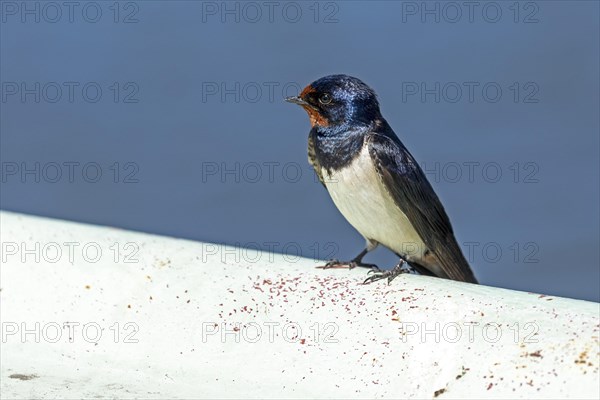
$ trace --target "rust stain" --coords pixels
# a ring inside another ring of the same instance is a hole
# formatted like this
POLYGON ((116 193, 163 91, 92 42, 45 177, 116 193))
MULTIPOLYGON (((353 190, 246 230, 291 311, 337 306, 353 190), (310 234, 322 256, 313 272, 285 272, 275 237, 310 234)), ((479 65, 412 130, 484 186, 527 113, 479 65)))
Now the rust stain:
POLYGON ((589 356, 588 355, 588 351, 586 350, 579 354, 579 358, 576 360, 575 361, 576 364, 581 364, 590 366, 594 366, 593 365, 592 363, 588 361, 589 356))

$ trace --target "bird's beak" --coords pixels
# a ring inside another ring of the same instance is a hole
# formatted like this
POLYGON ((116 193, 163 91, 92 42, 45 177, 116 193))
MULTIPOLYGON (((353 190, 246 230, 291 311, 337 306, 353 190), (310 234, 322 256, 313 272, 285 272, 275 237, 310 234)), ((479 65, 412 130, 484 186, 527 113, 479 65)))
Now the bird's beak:
POLYGON ((308 102, 297 96, 293 96, 285 98, 285 101, 303 106, 310 106, 308 102))

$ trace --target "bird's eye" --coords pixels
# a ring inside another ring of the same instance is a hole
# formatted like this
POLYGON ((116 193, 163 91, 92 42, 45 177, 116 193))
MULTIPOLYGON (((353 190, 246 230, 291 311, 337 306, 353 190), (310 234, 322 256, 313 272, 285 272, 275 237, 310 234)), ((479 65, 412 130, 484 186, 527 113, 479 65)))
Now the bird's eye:
POLYGON ((331 103, 332 99, 330 95, 326 93, 327 94, 323 94, 319 99, 319 102, 322 104, 326 105, 331 103))

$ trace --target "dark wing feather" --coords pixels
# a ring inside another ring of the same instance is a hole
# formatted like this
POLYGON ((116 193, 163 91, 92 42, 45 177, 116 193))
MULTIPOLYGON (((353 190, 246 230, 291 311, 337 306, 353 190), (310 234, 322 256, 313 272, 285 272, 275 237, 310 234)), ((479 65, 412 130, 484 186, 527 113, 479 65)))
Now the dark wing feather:
POLYGON ((314 138, 315 130, 313 129, 310 133, 308 139, 308 161, 313 167, 321 183, 325 186, 322 174, 322 169, 317 159, 315 151, 314 142, 314 138))
POLYGON ((421 169, 407 149, 403 146, 397 138, 377 133, 370 133, 367 137, 370 154, 385 185, 396 203, 406 215, 429 250, 433 252, 441 267, 450 279, 467 282, 478 283, 475 278, 455 239, 450 221, 441 203, 421 169))

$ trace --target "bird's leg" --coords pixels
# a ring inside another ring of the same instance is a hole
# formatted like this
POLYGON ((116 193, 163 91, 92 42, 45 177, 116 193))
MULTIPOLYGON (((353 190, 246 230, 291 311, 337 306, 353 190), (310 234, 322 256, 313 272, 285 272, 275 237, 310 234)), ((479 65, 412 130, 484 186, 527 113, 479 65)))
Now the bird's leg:
POLYGON ((324 265, 317 267, 322 269, 339 268, 345 268, 352 269, 358 267, 371 268, 372 271, 380 271, 380 269, 374 264, 363 263, 362 260, 364 257, 370 250, 368 246, 349 262, 343 262, 336 259, 331 260, 324 265))
POLYGON ((397 264, 393 269, 385 271, 369 271, 368 274, 373 273, 373 274, 367 277, 363 283, 366 284, 377 281, 387 278, 389 285, 393 279, 400 275, 404 273, 413 273, 414 269, 403 259, 405 258, 401 258, 397 264), (405 263, 407 267, 405 267, 405 263))

